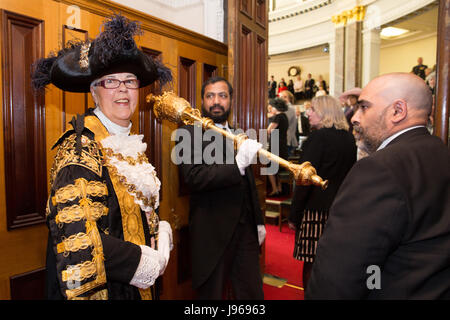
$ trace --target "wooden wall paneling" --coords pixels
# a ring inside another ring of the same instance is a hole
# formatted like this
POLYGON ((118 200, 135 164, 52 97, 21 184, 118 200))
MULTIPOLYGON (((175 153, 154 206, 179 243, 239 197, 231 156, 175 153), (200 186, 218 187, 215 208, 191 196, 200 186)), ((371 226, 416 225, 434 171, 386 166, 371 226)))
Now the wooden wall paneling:
MULTIPOLYGON (((51 150, 51 148, 63 132, 63 126, 67 122, 63 120, 64 114, 62 111, 64 98, 63 100, 62 91, 57 89, 51 84, 45 92, 46 114, 46 132, 47 154, 47 181, 49 181, 49 171, 52 166, 56 150, 51 150)), ((45 56, 47 56, 62 46, 62 25, 60 20, 61 14, 60 3, 53 1, 42 1, 42 7, 39 14, 41 16, 45 19, 45 56)), ((50 191, 50 186, 48 182, 47 187, 50 191)))
MULTIPOLYGON (((62 128, 64 132, 67 128, 67 123, 71 121, 73 117, 79 114, 83 114, 88 108, 88 97, 89 93, 77 93, 71 92, 61 91, 63 96, 62 101, 62 128)), ((62 42, 66 47, 69 42, 73 42, 84 41, 88 40, 89 35, 87 30, 75 28, 64 24, 62 27, 62 42)))
POLYGON ((256 0, 255 3, 255 20, 264 30, 266 27, 267 11, 266 0, 256 0))
POLYGON ((241 128, 245 130, 251 128, 257 130, 265 127, 265 116, 266 112, 263 112, 264 116, 263 121, 258 120, 261 116, 260 109, 265 110, 267 95, 259 96, 259 94, 265 90, 265 86, 264 82, 267 81, 267 43, 263 46, 266 50, 258 48, 262 43, 267 42, 268 32, 267 25, 268 23, 267 6, 265 1, 252 0, 254 1, 242 1, 236 2, 232 1, 228 3, 228 25, 229 35, 228 39, 229 47, 228 61, 230 78, 237 94, 234 103, 233 112, 233 121, 237 122, 241 128), (264 65, 263 71, 259 72, 264 65))
POLYGON ((266 110, 267 102, 267 90, 264 89, 265 80, 268 70, 267 60, 263 57, 267 57, 267 41, 263 38, 257 35, 256 40, 256 52, 255 56, 256 60, 255 65, 255 74, 256 80, 258 84, 255 88, 255 113, 254 126, 258 128, 267 128, 266 110))
POLYGON ((47 194, 46 181, 46 171, 45 114, 44 100, 41 96, 35 95, 31 87, 30 72, 32 63, 44 55, 44 21, 3 10, 2 15, 2 40, 3 112, 5 175, 7 219, 8 230, 45 222, 45 202, 47 194))
POLYGON ((181 57, 179 59, 178 84, 178 95, 183 98, 187 100, 192 106, 196 106, 196 61, 187 58, 181 57))
POLYGON ((252 5, 254 0, 239 0, 240 4, 240 10, 243 14, 247 15, 250 18, 252 18, 253 11, 252 9, 252 5))
MULTIPOLYGON (((6 188, 4 176, 5 168, 5 145, 3 120, 0 121, 0 238, 2 257, 0 261, 0 299, 10 299, 10 277, 17 274, 41 268, 45 265, 45 255, 48 230, 45 224, 41 223, 24 228, 19 228, 9 231, 7 227, 6 206, 6 188)), ((42 45, 46 48, 55 47, 57 36, 61 36, 59 26, 54 22, 59 18, 58 4, 54 1, 34 1, 31 6, 29 2, 10 0, 1 0, 0 9, 41 20, 45 20, 45 34, 42 45)), ((60 94, 50 88, 45 96, 45 109, 40 110, 45 113, 45 145, 49 148, 61 132, 60 101, 60 94)), ((47 163, 43 163, 40 168, 45 172, 46 168, 50 168, 52 157, 48 152, 47 157, 47 163)), ((1 89, 0 94, 0 101, 3 101, 3 93, 5 87, 0 76, 1 89)), ((5 40, 0 30, 0 42, 3 46, 5 40)), ((0 63, 0 72, 2 76, 5 71, 0 63)), ((0 108, 0 119, 3 119, 3 108, 0 108)), ((0 25, 3 25, 3 20, 0 13, 0 25)), ((33 56, 30 50, 26 55, 33 56)), ((28 161, 34 161, 34 155, 28 161)), ((2 61, 5 57, 0 53, 2 61)), ((41 189, 46 190, 45 184, 41 189)), ((46 56, 49 51, 45 51, 46 56)), ((13 40, 20 41, 18 38, 13 40)))
MULTIPOLYGON (((267 94, 266 90, 267 78, 267 63, 268 15, 266 1, 251 0, 245 1, 228 1, 228 43, 229 47, 228 56, 228 67, 229 79, 236 91, 236 98, 233 102, 233 121, 238 122, 240 128, 246 130, 250 128, 257 130, 265 129, 267 124, 266 114, 267 94)), ((260 175, 260 166, 254 166, 255 177, 262 210, 265 211, 265 189, 266 179, 260 175)), ((265 260, 265 250, 263 245, 260 259, 261 269, 264 270, 265 260)))
MULTIPOLYGON (((170 299, 189 299, 192 295, 192 291, 189 282, 179 284, 177 279, 179 266, 178 259, 178 254, 181 242, 179 234, 179 227, 187 224, 188 216, 188 197, 179 198, 178 193, 178 172, 177 168, 171 161, 170 154, 174 144, 171 140, 171 134, 177 127, 177 125, 166 120, 161 122, 162 138, 162 158, 161 177, 163 182, 161 186, 162 193, 164 196, 160 202, 159 213, 161 219, 168 221, 172 225, 173 235, 174 249, 172 250, 170 260, 162 280, 162 286, 161 299, 165 300, 170 299)), ((147 31, 139 39, 139 43, 143 46, 149 47, 162 53, 164 64, 171 68, 173 73, 173 83, 164 86, 161 91, 178 91, 179 40, 165 37, 161 35, 147 31)))
MULTIPOLYGON (((196 86, 197 79, 196 72, 196 61, 186 58, 180 57, 178 67, 178 95, 183 98, 189 102, 191 106, 196 107, 196 95, 197 97, 196 86)), ((185 196, 189 194, 189 190, 181 175, 180 171, 178 175, 179 185, 178 196, 185 196)))
POLYGON ((202 74, 203 75, 202 80, 203 83, 210 78, 218 75, 218 70, 217 66, 214 66, 209 64, 203 63, 203 67, 202 74))
POLYGON ((10 282, 11 300, 41 300, 45 299, 45 290, 46 268, 40 268, 23 274, 15 275, 10 278, 10 282))
MULTIPOLYGON (((146 96, 149 94, 160 95, 162 92, 161 88, 158 82, 156 82, 151 85, 140 89, 139 98, 139 133, 144 135, 143 141, 147 144, 146 154, 149 161, 155 168, 158 177, 163 185, 164 180, 162 174, 162 123, 157 120, 153 112, 153 104, 146 103, 146 96)), ((162 53, 159 51, 151 49, 145 47, 141 47, 144 53, 154 59, 162 61, 162 53)), ((161 187, 160 194, 160 200, 162 202, 163 190, 161 187)))
POLYGON ((450 72, 450 67, 449 63, 450 59, 450 0, 441 0, 439 4, 437 54, 437 77, 435 103, 435 113, 434 117, 435 121, 435 126, 434 135, 440 137, 443 142, 449 146, 450 128, 449 124, 450 110, 450 82, 449 78, 450 72))
POLYGON ((242 24, 240 30, 240 43, 239 62, 240 66, 239 83, 239 107, 237 117, 237 121, 238 127, 243 129, 244 131, 250 128, 253 128, 253 110, 251 110, 252 106, 254 86, 253 79, 253 70, 254 56, 252 51, 253 47, 253 33, 246 26, 242 24))

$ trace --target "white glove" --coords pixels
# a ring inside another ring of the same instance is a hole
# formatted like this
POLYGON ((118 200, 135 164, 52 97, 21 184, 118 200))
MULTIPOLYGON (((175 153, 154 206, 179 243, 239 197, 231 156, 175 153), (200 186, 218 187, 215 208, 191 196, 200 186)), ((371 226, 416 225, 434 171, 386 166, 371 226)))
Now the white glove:
POLYGON ((166 221, 160 221, 159 224, 158 242, 157 251, 163 256, 165 260, 165 264, 164 267, 160 270, 160 274, 161 276, 164 272, 169 260, 170 256, 170 252, 173 248, 172 231, 170 224, 166 221))
POLYGON ((264 225, 257 225, 258 239, 259 245, 262 246, 260 245, 264 242, 266 235, 266 230, 264 225))
POLYGON ((162 270, 164 270, 166 265, 166 260, 162 254, 150 247, 144 245, 140 245, 141 251, 141 257, 140 262, 134 275, 130 283, 132 285, 142 289, 146 289, 155 283, 155 281, 160 275, 162 270))
POLYGON ((262 148, 262 144, 259 143, 255 140, 251 139, 247 139, 242 142, 242 143, 235 158, 236 160, 237 165, 240 171, 241 175, 245 175, 245 168, 252 164, 258 151, 258 150, 262 148))

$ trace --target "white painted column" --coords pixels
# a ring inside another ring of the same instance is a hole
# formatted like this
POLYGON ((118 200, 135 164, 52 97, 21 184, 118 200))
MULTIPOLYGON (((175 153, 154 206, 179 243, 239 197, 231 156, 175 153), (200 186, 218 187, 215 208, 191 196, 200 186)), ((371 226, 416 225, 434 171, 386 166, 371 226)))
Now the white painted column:
MULTIPOLYGON (((345 25, 341 25, 335 28, 334 37, 334 41, 333 45, 334 49, 332 53, 330 47, 330 58, 334 59, 333 63, 334 67, 332 71, 331 69, 330 76, 333 74, 334 80, 333 82, 329 82, 333 84, 333 95, 338 96, 344 92, 345 70, 345 54, 346 56, 345 47, 345 25)), ((330 63, 331 66, 331 60, 330 63)))
POLYGON ((329 94, 334 97, 335 91, 335 72, 336 54, 336 50, 335 39, 334 34, 331 40, 328 42, 329 46, 329 94))
POLYGON ((378 28, 368 29, 363 30, 363 39, 362 76, 362 88, 370 81, 374 78, 379 75, 380 55, 380 45, 381 41, 380 36, 380 30, 379 26, 378 28))

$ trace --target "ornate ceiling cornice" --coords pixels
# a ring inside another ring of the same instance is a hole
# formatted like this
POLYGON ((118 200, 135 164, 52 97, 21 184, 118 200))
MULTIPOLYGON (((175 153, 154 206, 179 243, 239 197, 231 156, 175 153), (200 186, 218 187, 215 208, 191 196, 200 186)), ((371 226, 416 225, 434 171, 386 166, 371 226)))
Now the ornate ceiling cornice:
POLYGON ((317 4, 313 4, 312 3, 310 7, 303 8, 297 11, 291 12, 287 14, 271 19, 268 20, 269 23, 282 20, 287 19, 303 14, 308 13, 313 11, 324 7, 332 3, 332 0, 325 0, 322 2, 317 4))
POLYGON ((357 21, 361 21, 364 19, 365 13, 365 7, 363 6, 357 6, 353 8, 354 9, 344 11, 339 14, 335 15, 331 17, 331 21, 337 26, 340 26, 345 25, 350 22, 357 21))

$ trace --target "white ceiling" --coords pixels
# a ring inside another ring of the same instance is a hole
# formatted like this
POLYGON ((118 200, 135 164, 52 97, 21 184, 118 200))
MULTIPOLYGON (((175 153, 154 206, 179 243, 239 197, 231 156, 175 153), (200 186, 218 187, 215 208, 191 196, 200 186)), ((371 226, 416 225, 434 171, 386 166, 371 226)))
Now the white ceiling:
POLYGON ((408 41, 412 41, 416 39, 436 35, 437 31, 438 17, 438 7, 437 3, 435 3, 411 14, 401 18, 386 25, 382 26, 383 28, 388 26, 395 27, 409 30, 411 32, 397 38, 389 39, 382 39, 381 46, 394 45, 400 42, 408 41))

